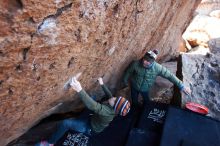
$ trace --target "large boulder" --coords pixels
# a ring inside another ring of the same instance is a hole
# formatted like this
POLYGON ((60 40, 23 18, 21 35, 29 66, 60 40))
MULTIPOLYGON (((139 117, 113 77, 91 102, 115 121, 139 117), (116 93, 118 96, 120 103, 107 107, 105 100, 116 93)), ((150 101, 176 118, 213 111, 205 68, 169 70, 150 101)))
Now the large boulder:
POLYGON ((220 30, 219 28, 220 24, 220 20, 219 18, 202 15, 197 15, 193 20, 186 30, 187 31, 183 34, 183 38, 189 42, 192 47, 195 47, 201 45, 207 47, 208 47, 208 42, 210 39, 219 38, 220 36, 220 30))
POLYGON ((67 80, 73 75, 79 72, 83 72, 80 78, 83 87, 89 91, 98 89, 96 82, 98 76, 103 76, 110 88, 114 89, 121 75, 131 60, 140 58, 148 49, 157 48, 161 51, 159 58, 168 60, 174 56, 178 55, 177 49, 181 40, 181 35, 192 18, 192 13, 200 2, 200 0, 193 0, 189 1, 181 0, 176 1, 170 0, 163 1, 159 0, 139 1, 128 0, 124 1, 116 0, 92 1, 78 0, 74 1, 70 0, 51 0, 47 1, 37 0, 15 0, 11 1, 0 1, 0 104, 0 145, 4 145, 19 136, 43 118, 62 109, 63 112, 81 108, 77 96, 72 96, 73 91, 64 92, 63 87, 67 80))
MULTIPOLYGON (((190 24, 186 30, 183 35, 184 40, 186 40, 191 46, 191 47, 195 47, 200 45, 203 46, 208 47, 208 41, 215 38, 219 38, 220 36, 220 28, 219 30, 220 22, 220 1, 218 0, 203 0, 199 5, 195 12, 194 11, 194 16, 195 16, 190 24)), ((188 47, 186 48, 190 49, 190 47, 188 47)))
MULTIPOLYGON (((208 53, 204 55, 193 53, 182 54, 182 73, 183 81, 184 85, 190 87, 192 92, 191 96, 185 95, 187 94, 182 93, 182 106, 184 107, 187 102, 193 102, 204 105, 205 106, 209 108, 209 112, 208 116, 212 117, 216 119, 220 120, 220 102, 219 98, 220 94, 219 87, 220 89, 220 59, 219 55, 214 54, 212 53, 208 53)), ((220 52, 220 50, 217 51, 220 52)))
POLYGON ((217 14, 218 12, 216 11, 220 10, 220 1, 218 0, 202 0, 202 1, 197 8, 194 13, 194 15, 200 14, 201 15, 207 15, 213 14, 213 16, 217 14), (216 12, 214 13, 214 14, 213 13, 211 12, 216 12))
POLYGON ((209 48, 212 50, 210 51, 216 55, 219 55, 220 53, 219 49, 220 51, 220 38, 216 38, 211 40, 208 42, 209 48))

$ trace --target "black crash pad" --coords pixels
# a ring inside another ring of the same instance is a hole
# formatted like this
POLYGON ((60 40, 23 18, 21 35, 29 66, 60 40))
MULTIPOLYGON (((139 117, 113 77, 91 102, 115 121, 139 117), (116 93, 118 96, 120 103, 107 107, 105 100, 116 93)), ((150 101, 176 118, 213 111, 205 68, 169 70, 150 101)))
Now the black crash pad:
POLYGON ((144 109, 141 114, 140 121, 138 123, 137 128, 142 129, 144 129, 146 131, 151 131, 159 133, 161 133, 163 128, 164 120, 165 120, 168 107, 168 105, 166 104, 154 102, 147 102, 149 103, 145 105, 144 109))
MULTIPOLYGON (((84 134, 75 132, 73 131, 67 131, 64 135, 57 143, 55 146, 65 146, 63 145, 68 143, 66 142, 67 140, 69 144, 72 143, 76 143, 74 146, 78 146, 76 144, 81 143, 76 141, 83 140, 83 143, 85 143, 85 138, 87 142, 88 143, 84 146, 120 146, 125 145, 130 130, 133 124, 133 118, 131 114, 128 114, 128 115, 124 117, 118 116, 114 118, 114 119, 107 128, 103 130, 104 131, 96 135, 90 137, 84 134), (72 139, 74 140, 69 140, 72 139)), ((66 146, 72 146, 74 145, 65 145, 66 146)))
POLYGON ((142 129, 135 128, 131 130, 129 136, 126 146, 159 146, 159 143, 160 135, 157 135, 159 134, 151 131, 146 131, 142 129))
POLYGON ((161 140, 161 146, 220 146, 220 122, 218 121, 202 115, 189 111, 172 107, 170 107, 168 111, 166 120, 164 126, 163 132, 161 140))
POLYGON ((89 136, 82 133, 79 133, 72 130, 68 130, 62 137, 55 145, 56 146, 89 146, 90 137, 89 136))
POLYGON ((127 115, 129 116, 124 117, 118 116, 114 118, 114 119, 106 129, 104 129, 104 131, 97 135, 91 138, 91 145, 94 146, 121 146, 125 145, 130 130, 133 125, 133 118, 131 114, 127 115))

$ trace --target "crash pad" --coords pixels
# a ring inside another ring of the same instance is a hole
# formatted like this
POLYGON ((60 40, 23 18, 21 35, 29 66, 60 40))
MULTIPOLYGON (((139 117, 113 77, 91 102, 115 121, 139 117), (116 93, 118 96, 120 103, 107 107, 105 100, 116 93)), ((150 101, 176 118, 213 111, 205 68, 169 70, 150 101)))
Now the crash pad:
MULTIPOLYGON (((77 146, 77 144, 81 142, 85 144, 85 146, 91 146, 89 145, 96 146, 121 146, 126 144, 127 138, 130 130, 134 123, 134 116, 133 118, 132 114, 128 114, 128 115, 124 117, 120 116, 115 117, 113 121, 109 124, 109 126, 104 129, 101 133, 95 135, 89 136, 82 133, 76 132, 72 130, 67 131, 63 136, 57 143, 55 146, 73 146, 73 145, 70 144, 76 143, 75 144, 74 146, 77 146), (69 145, 65 145, 65 144, 69 144, 69 145)), ((83 118, 86 115, 88 114, 83 114, 83 118)))
POLYGON ((134 128, 130 131, 130 132, 126 146, 159 146, 160 139, 160 135, 157 135, 159 134, 151 131, 146 131, 142 129, 134 128))
POLYGON ((143 111, 142 112, 140 119, 138 123, 137 128, 146 130, 147 131, 151 131, 159 133, 161 133, 163 128, 164 120, 165 120, 168 107, 168 105, 166 104, 154 102, 151 101, 146 104, 143 111))
POLYGON ((219 146, 220 144, 220 122, 209 117, 195 113, 191 111, 185 110, 178 108, 174 107, 170 107, 167 113, 166 121, 165 122, 161 140, 161 146, 214 146, 219 146))

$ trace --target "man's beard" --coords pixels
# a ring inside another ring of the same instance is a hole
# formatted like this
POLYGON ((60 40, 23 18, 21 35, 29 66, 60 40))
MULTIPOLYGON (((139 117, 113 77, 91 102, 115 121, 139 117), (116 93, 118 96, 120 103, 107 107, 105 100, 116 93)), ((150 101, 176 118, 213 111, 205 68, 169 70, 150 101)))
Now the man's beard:
POLYGON ((150 64, 144 64, 142 61, 142 65, 147 68, 151 66, 152 62, 148 63, 150 64))

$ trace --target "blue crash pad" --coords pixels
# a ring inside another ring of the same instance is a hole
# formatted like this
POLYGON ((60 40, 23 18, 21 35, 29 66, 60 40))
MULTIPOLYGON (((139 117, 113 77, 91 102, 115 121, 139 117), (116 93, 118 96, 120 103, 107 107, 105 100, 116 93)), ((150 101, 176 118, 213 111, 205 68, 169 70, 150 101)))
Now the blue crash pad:
POLYGON ((164 126, 163 132, 161 140, 161 146, 220 146, 220 122, 218 121, 202 115, 189 111, 172 107, 170 107, 168 111, 166 120, 164 126))

